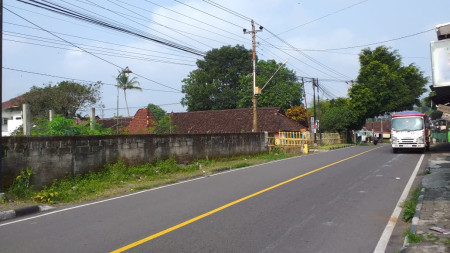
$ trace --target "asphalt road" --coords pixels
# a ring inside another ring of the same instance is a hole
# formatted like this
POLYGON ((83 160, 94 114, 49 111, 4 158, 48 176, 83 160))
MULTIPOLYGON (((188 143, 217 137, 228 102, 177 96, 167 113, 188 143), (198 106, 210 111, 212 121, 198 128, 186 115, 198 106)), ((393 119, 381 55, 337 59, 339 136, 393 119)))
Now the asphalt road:
POLYGON ((421 155, 417 153, 392 153, 389 145, 379 146, 360 146, 293 158, 245 168, 143 192, 95 203, 63 209, 15 220, 0 223, 0 252, 106 252, 126 250, 126 252, 338 252, 373 252, 388 221, 421 155))

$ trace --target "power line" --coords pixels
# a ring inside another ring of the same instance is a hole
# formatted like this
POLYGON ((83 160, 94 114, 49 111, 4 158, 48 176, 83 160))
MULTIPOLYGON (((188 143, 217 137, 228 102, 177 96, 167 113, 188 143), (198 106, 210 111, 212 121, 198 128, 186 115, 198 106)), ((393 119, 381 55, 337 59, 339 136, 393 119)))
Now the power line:
POLYGON ((83 21, 109 29, 121 32, 164 45, 184 51, 195 55, 204 56, 205 54, 204 52, 170 41, 151 34, 145 33, 135 29, 131 30, 117 24, 113 24, 95 17, 87 15, 57 4, 47 1, 49 4, 44 3, 33 0, 29 0, 29 3, 24 0, 17 0, 20 2, 26 3, 36 7, 40 8, 56 13, 83 21))
MULTIPOLYGON (((113 49, 102 47, 93 46, 77 44, 99 55, 103 55, 107 56, 124 58, 140 60, 146 61, 172 64, 190 66, 197 66, 194 64, 189 64, 190 61, 180 59, 150 55, 139 53, 126 51, 118 49, 113 49), (147 57, 153 57, 160 58, 162 59, 146 58, 147 57), (180 62, 169 61, 171 60, 180 61, 180 62)), ((61 49, 69 51, 85 52, 84 51, 77 49, 47 45, 43 44, 29 42, 25 41, 21 41, 10 39, 3 39, 6 41, 11 41, 11 42, 27 44, 51 48, 61 49)), ((7 35, 14 37, 21 38, 48 43, 55 45, 67 45, 63 43, 59 43, 54 40, 49 39, 36 36, 27 37, 27 35, 23 36, 11 35, 7 35), (32 38, 37 37, 39 38, 32 38)))
MULTIPOLYGON (((291 31, 307 25, 317 21, 325 18, 343 11, 349 9, 353 7, 361 4, 370 0, 364 0, 362 1, 361 1, 351 5, 338 10, 325 15, 307 22, 292 28, 285 31, 277 34, 278 35, 280 35, 291 31)), ((271 38, 272 37, 268 37, 267 39, 271 38)))
MULTIPOLYGON (((121 67, 116 64, 113 63, 90 52, 74 44, 47 30, 34 23, 27 19, 12 11, 5 7, 2 8, 4 8, 15 15, 24 20, 48 33, 73 46, 78 48, 95 57, 116 67, 120 69, 122 69, 121 67)), ((138 74, 134 73, 135 75, 165 87, 171 89, 179 91, 179 90, 176 89, 169 86, 155 81, 138 74)))
MULTIPOLYGON (((181 55, 158 51, 142 48, 127 45, 101 40, 90 38, 63 33, 49 30, 50 31, 55 34, 57 34, 80 39, 97 42, 101 42, 101 43, 113 45, 118 46, 144 51, 168 55, 181 57, 186 58, 194 59, 198 59, 200 57, 195 57, 188 55, 181 55)), ((6 24, 23 27, 30 29, 37 30, 41 30, 41 29, 24 25, 17 24, 8 22, 3 22, 6 24)), ((17 34, 21 34, 21 33, 17 33, 8 31, 8 32, 17 34)), ((25 35, 28 36, 32 36, 34 35, 25 35)), ((176 49, 171 49, 174 50, 176 49)))
MULTIPOLYGON (((63 79, 67 80, 71 80, 88 83, 98 83, 98 80, 97 82, 80 79, 73 78, 60 76, 49 74, 42 73, 24 70, 17 69, 13 68, 6 67, 2 67, 2 68, 7 70, 25 73, 30 74, 45 76, 50 77, 63 79)), ((155 92, 180 93, 182 92, 170 91, 159 90, 144 88, 141 89, 155 92)), ((102 84, 110 86, 114 86, 117 87, 117 85, 115 84, 113 84, 101 82, 102 84)))

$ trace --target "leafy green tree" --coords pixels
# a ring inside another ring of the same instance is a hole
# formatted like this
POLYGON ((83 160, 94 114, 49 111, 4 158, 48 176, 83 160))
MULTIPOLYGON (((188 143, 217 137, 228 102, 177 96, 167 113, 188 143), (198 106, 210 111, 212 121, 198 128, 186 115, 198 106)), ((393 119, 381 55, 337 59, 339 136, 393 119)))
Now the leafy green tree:
POLYGON ((241 88, 239 81, 242 76, 246 76, 252 73, 252 52, 239 45, 233 47, 229 46, 224 46, 219 49, 214 49, 208 52, 203 60, 198 60, 196 64, 198 68, 190 73, 188 77, 183 80, 182 91, 185 95, 181 102, 183 106, 187 106, 187 111, 211 110, 224 109, 230 109, 237 108, 238 94, 241 88))
POLYGON ((117 78, 116 79, 118 88, 123 90, 124 94, 125 101, 127 109, 128 117, 130 117, 129 109, 127 101, 126 90, 137 90, 142 91, 142 88, 138 86, 139 82, 137 81, 137 77, 129 78, 129 74, 127 72, 123 70, 119 70, 119 74, 117 78))
POLYGON ((53 109, 55 113, 71 118, 75 117, 77 111, 91 106, 100 101, 100 95, 101 83, 99 82, 92 84, 81 84, 70 81, 63 81, 55 85, 49 84, 43 87, 33 86, 30 91, 24 94, 21 102, 30 105, 31 114, 33 118, 44 117, 48 117, 48 111, 53 109))
POLYGON ((321 127, 323 131, 332 132, 341 132, 359 128, 360 123, 356 115, 349 104, 349 100, 345 98, 338 98, 329 101, 329 108, 321 115, 320 122, 321 127))
POLYGON ((96 123, 93 130, 90 127, 90 123, 76 125, 74 119, 69 119, 56 115, 52 121, 45 118, 39 118, 36 123, 36 125, 32 128, 31 133, 34 136, 67 136, 90 135, 106 135, 111 134, 111 129, 105 129, 100 126, 102 124, 96 123))
POLYGON ((166 114, 166 111, 161 108, 160 106, 150 103, 147 107, 155 117, 158 120, 156 121, 160 121, 166 114))
POLYGON ((149 133, 160 134, 167 134, 172 133, 172 131, 176 130, 177 126, 174 125, 171 117, 169 116, 171 115, 165 115, 157 122, 152 121, 152 123, 153 127, 147 129, 149 133))
MULTIPOLYGON (((280 67, 280 71, 276 72, 280 65, 273 60, 266 61, 262 60, 257 63, 257 84, 260 88, 264 88, 258 97, 257 104, 258 107, 281 107, 284 112, 291 107, 301 105, 301 85, 297 78, 295 72, 284 67, 280 67)), ((253 78, 251 74, 241 77, 240 84, 241 82, 241 88, 239 92, 239 98, 238 107, 243 108, 247 108, 252 106, 253 86, 253 78)))
POLYGON ((419 103, 418 97, 426 91, 424 87, 428 79, 424 77, 422 72, 413 64, 406 66, 402 65, 401 58, 396 50, 390 51, 386 46, 379 46, 373 51, 368 48, 362 50, 359 55, 360 69, 357 79, 350 90, 350 96, 352 108, 358 115, 362 119, 370 118, 390 112, 412 109, 414 105, 419 103))

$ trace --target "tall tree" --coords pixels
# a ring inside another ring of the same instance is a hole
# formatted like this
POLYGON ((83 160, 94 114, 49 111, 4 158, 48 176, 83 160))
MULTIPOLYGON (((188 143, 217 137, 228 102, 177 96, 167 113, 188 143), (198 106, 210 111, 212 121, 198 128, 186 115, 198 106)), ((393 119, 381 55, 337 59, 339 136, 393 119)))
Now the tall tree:
POLYGON ((160 121, 166 114, 166 111, 161 108, 160 106, 150 103, 147 107, 155 117, 158 120, 156 121, 160 121))
POLYGON ((368 48, 362 50, 359 55, 360 69, 357 79, 350 90, 351 105, 361 119, 369 118, 383 114, 387 112, 398 111, 412 109, 414 105, 421 103, 417 98, 427 90, 424 87, 427 82, 427 78, 423 76, 423 72, 421 71, 413 64, 406 66, 402 65, 401 58, 396 50, 390 51, 386 46, 379 46, 373 51, 368 48))
MULTIPOLYGON (((283 66, 276 72, 281 65, 274 60, 270 60, 266 61, 262 60, 257 63, 257 84, 260 88, 264 88, 257 101, 257 106, 262 107, 281 107, 284 112, 291 107, 300 105, 302 101, 301 85, 294 71, 290 70, 283 66)), ((238 107, 243 108, 252 107, 253 83, 253 79, 251 73, 241 78, 240 82, 241 86, 239 93, 239 98, 238 107)))
POLYGON ((241 77, 251 74, 252 70, 252 52, 239 45, 233 47, 229 46, 224 46, 219 49, 214 49, 208 52, 203 60, 198 60, 196 64, 198 68, 190 73, 188 77, 183 80, 182 92, 186 95, 181 102, 183 106, 187 106, 187 111, 212 110, 237 108, 238 94, 241 87, 239 81, 241 77))
POLYGON ((358 128, 360 124, 356 115, 352 109, 349 103, 349 99, 343 98, 338 98, 329 101, 329 107, 325 110, 321 116, 320 123, 322 130, 332 132, 341 132, 349 130, 354 130, 358 128))
POLYGON ((129 74, 122 70, 120 70, 119 73, 118 77, 116 79, 118 88, 123 90, 124 92, 124 97, 127 109, 128 117, 130 117, 129 109, 127 101, 126 90, 138 90, 142 91, 142 88, 138 86, 139 84, 138 80, 137 82, 137 77, 129 78, 129 74))
POLYGON ((101 83, 100 82, 88 84, 81 84, 70 81, 62 81, 56 85, 48 84, 42 87, 33 86, 30 91, 24 94, 23 97, 22 103, 30 104, 31 115, 36 118, 41 117, 48 117, 48 111, 53 109, 56 114, 59 114, 69 118, 76 116, 76 112, 87 108, 93 105, 99 101, 101 97, 100 96, 101 83))

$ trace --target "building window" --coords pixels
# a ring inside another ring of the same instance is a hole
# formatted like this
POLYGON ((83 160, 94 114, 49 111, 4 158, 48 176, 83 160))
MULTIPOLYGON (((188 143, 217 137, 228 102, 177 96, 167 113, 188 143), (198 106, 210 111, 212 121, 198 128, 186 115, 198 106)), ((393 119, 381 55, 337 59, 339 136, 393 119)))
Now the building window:
POLYGON ((1 124, 6 125, 7 125, 8 119, 9 118, 3 118, 3 123, 1 124))
POLYGON ((17 117, 14 119, 18 120, 21 120, 21 117, 17 117))

